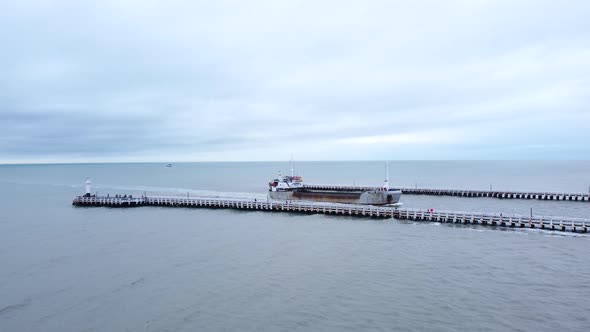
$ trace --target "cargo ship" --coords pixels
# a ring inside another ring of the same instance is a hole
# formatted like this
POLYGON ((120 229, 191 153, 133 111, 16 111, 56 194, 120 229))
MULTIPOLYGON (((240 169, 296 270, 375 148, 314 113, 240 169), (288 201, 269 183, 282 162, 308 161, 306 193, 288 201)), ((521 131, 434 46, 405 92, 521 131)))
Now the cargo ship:
POLYGON ((389 188, 387 176, 382 187, 364 188, 359 187, 355 188, 347 187, 331 187, 331 189, 319 189, 313 188, 304 184, 301 176, 296 176, 292 170, 291 175, 283 176, 280 171, 278 177, 269 182, 269 198, 276 200, 296 200, 311 201, 332 202, 354 204, 379 205, 400 205, 401 190, 389 188))

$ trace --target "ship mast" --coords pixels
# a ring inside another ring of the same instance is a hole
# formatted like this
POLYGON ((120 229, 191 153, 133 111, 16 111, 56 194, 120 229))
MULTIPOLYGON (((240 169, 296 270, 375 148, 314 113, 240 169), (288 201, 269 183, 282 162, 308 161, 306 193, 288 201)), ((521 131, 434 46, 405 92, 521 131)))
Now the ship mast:
POLYGON ((389 190, 389 183, 388 185, 389 177, 389 163, 387 162, 385 162, 385 166, 386 170, 385 179, 383 187, 386 191, 389 190))

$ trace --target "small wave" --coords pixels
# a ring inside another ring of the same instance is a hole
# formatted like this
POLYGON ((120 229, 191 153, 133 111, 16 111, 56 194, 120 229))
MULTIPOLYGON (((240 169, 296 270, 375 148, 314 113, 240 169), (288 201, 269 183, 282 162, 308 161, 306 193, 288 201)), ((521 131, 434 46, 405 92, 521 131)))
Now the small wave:
POLYGON ((145 278, 141 277, 143 278, 140 278, 136 280, 129 283, 129 286, 135 286, 140 284, 144 282, 145 280, 145 278))
POLYGON ((533 233, 538 233, 547 236, 572 237, 580 237, 585 238, 590 237, 590 234, 588 233, 566 232, 558 230, 540 229, 536 228, 534 229, 528 229, 524 230, 533 233))
POLYGON ((30 305, 31 304, 31 300, 32 299, 28 298, 19 303, 13 304, 11 304, 0 308, 0 315, 6 314, 15 311, 22 309, 30 305))
MULTIPOLYGON (((479 232, 479 233, 489 231, 493 231, 491 230, 487 230, 480 228, 468 227, 464 227, 464 228, 466 231, 479 232)), ((471 226, 469 225, 462 225, 465 226, 471 226)))

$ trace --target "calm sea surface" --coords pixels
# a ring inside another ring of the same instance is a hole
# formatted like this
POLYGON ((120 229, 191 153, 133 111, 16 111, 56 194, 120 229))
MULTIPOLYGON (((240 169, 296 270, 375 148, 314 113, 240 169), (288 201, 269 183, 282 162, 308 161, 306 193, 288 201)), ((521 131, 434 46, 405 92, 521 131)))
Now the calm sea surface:
MULTIPOLYGON (((0 331, 335 331, 379 330, 442 331, 590 331, 590 236, 534 230, 505 230, 486 227, 360 219, 343 217, 217 210, 145 207, 132 209, 72 208, 71 199, 82 192, 84 179, 91 176, 97 193, 197 195, 264 198, 268 181, 280 170, 288 173, 289 163, 179 163, 170 168, 162 164, 0 165, 0 331)), ((590 181, 590 162, 406 162, 390 162, 390 182, 393 186, 492 189, 588 192, 590 181)), ((532 207, 534 215, 559 215, 590 218, 590 203, 413 196, 401 196, 406 208, 476 211, 529 214, 532 207)), ((308 183, 378 185, 384 180, 383 162, 298 162, 295 169, 308 183)))

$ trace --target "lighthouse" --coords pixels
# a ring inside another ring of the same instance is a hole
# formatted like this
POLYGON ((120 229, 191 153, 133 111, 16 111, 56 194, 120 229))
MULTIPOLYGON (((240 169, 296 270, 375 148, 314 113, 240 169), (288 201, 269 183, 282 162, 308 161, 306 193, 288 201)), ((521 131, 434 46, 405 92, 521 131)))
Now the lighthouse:
POLYGON ((92 182, 91 182, 90 178, 86 178, 85 183, 85 197, 90 197, 91 195, 91 186, 92 182))

